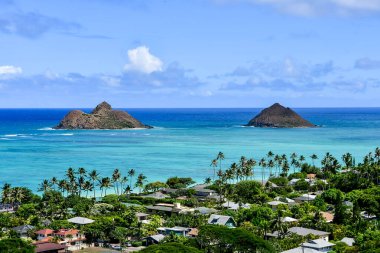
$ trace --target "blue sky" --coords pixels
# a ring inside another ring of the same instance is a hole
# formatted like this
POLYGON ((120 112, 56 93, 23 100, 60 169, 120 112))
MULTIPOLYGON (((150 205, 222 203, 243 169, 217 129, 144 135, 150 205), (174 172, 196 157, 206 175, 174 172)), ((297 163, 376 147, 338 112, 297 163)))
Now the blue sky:
POLYGON ((104 99, 116 107, 132 108, 179 107, 264 107, 276 102, 295 107, 380 107, 380 81, 380 0, 196 0, 186 1, 164 0, 43 0, 39 1, 21 0, 0 0, 0 107, 6 108, 31 107, 92 107, 104 99))

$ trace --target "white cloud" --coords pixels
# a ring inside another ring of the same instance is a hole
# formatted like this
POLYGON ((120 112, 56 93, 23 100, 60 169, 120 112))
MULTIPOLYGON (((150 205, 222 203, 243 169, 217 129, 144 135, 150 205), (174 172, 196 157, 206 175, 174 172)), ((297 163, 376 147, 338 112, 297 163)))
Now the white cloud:
POLYGON ((380 11, 380 0, 213 0, 215 1, 225 3, 231 2, 236 3, 242 2, 243 3, 250 3, 254 4, 267 5, 279 10, 279 11, 295 15, 302 16, 315 16, 327 14, 333 14, 344 15, 356 13, 371 12, 376 12, 380 11))
POLYGON ((3 65, 5 66, 0 66, 0 75, 11 75, 20 74, 22 73, 22 69, 19 67, 17 67, 9 65, 3 65))
POLYGON ((114 87, 119 87, 121 83, 121 79, 117 77, 109 76, 103 76, 102 75, 101 80, 103 80, 106 85, 107 83, 107 86, 114 87))
POLYGON ((128 53, 129 63, 124 66, 125 71, 134 71, 141 72, 147 74, 149 74, 153 72, 162 71, 163 62, 157 57, 151 54, 146 46, 141 46, 134 49, 128 50, 128 53))

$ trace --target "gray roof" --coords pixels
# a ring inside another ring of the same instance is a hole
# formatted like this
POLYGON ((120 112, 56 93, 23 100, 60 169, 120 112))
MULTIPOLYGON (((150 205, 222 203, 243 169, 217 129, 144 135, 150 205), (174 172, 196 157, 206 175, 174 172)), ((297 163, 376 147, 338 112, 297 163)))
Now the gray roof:
POLYGON ((233 218, 231 216, 227 216, 221 215, 212 214, 208 220, 208 224, 227 225, 225 224, 231 219, 233 218))
POLYGON ((280 201, 271 201, 266 203, 269 205, 274 206, 281 205, 279 204, 287 205, 287 203, 280 201))
POLYGON ((335 245, 335 244, 328 242, 322 239, 317 239, 315 240, 311 240, 307 242, 302 244, 303 247, 307 248, 320 249, 328 247, 331 247, 335 245))
POLYGON ((286 251, 282 251, 281 253, 320 253, 320 251, 313 249, 309 248, 297 247, 298 248, 294 248, 286 251))
POLYGON ((148 198, 161 199, 170 198, 170 196, 162 193, 160 192, 156 192, 154 193, 142 196, 140 196, 144 198, 148 198))
POLYGON ((167 231, 165 230, 174 231, 182 232, 185 231, 189 231, 190 229, 191 228, 176 226, 171 228, 167 227, 161 227, 157 228, 157 230, 162 231, 167 231))
POLYGON ((138 212, 134 214, 138 217, 144 217, 149 216, 149 214, 138 212))
MULTIPOLYGON (((326 236, 330 234, 329 232, 321 231, 307 228, 299 227, 290 227, 288 231, 292 233, 298 234, 298 235, 302 236, 306 236, 310 234, 312 234, 316 236, 326 236)), ((266 234, 269 236, 276 237, 278 236, 278 231, 274 231, 276 232, 266 234)))
POLYGON ((147 237, 150 238, 157 242, 158 242, 162 241, 165 237, 166 236, 161 234, 158 234, 154 235, 147 237))
POLYGON ((199 211, 200 214, 209 214, 216 213, 217 211, 216 209, 212 208, 203 207, 199 207, 194 209, 195 211, 199 211))
POLYGON ((171 212, 173 211, 173 207, 161 206, 155 206, 149 205, 151 206, 146 206, 146 209, 151 210, 162 211, 167 212, 171 212))
POLYGON ((355 244, 355 239, 353 238, 345 237, 340 241, 345 243, 349 246, 353 246, 354 242, 355 244))
POLYGON ((250 206, 250 204, 243 204, 239 205, 238 203, 233 202, 229 201, 231 202, 226 202, 222 204, 223 207, 233 210, 238 210, 240 208, 249 208, 250 206))
POLYGON ((11 229, 18 233, 23 234, 27 233, 29 231, 34 229, 36 227, 29 225, 24 225, 20 226, 14 227, 11 229))
POLYGON ((277 196, 279 197, 275 197, 274 200, 283 202, 288 203, 294 203, 295 201, 289 198, 283 197, 277 196))
POLYGON ((75 217, 67 220, 72 223, 77 224, 83 225, 93 223, 94 221, 94 220, 83 217, 75 217))

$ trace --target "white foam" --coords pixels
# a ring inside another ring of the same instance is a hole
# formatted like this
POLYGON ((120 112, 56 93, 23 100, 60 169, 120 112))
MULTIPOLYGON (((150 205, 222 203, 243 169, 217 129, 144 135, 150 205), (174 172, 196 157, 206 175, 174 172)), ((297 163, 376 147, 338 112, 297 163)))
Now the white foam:
POLYGON ((50 127, 45 127, 43 128, 37 129, 40 131, 46 131, 57 130, 50 127))
POLYGON ((3 136, 7 137, 16 137, 19 135, 17 134, 8 134, 3 136))

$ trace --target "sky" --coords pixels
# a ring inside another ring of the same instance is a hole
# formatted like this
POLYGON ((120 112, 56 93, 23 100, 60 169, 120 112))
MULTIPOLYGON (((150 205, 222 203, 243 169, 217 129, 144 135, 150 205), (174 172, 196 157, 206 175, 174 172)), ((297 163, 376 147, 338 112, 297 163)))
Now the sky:
POLYGON ((0 108, 90 108, 102 101, 106 101, 116 108, 196 108, 265 107, 277 102, 292 107, 380 107, 380 0, 145 0, 0 0, 0 108))

